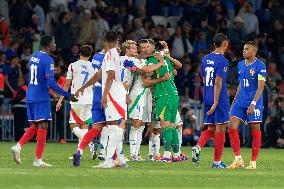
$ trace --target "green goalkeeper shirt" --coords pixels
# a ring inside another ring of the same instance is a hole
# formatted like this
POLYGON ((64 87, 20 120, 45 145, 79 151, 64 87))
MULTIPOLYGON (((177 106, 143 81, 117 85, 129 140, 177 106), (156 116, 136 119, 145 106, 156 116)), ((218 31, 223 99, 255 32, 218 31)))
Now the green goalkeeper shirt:
MULTIPOLYGON (((170 80, 169 80, 158 83, 155 86, 154 97, 157 98, 163 96, 169 96, 178 95, 178 92, 174 82, 174 76, 173 74, 170 80)), ((154 71, 152 78, 155 79, 162 77, 167 73, 173 73, 174 69, 174 68, 171 62, 168 57, 164 56, 163 57, 165 61, 166 62, 164 66, 160 67, 159 69, 154 71)), ((152 56, 150 57, 149 57, 147 62, 145 63, 148 65, 154 64, 158 64, 159 62, 160 61, 156 58, 152 56)))

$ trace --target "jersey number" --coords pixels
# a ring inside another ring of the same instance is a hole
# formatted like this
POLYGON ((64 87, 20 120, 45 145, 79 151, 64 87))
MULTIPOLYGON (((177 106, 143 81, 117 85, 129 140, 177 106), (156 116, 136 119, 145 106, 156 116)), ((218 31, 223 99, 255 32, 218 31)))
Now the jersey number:
POLYGON ((37 65, 32 64, 30 67, 30 73, 31 75, 30 84, 37 85, 38 85, 37 74, 37 65))
POLYGON ((249 87, 249 83, 248 79, 243 79, 244 88, 245 87, 249 87))
POLYGON ((205 84, 207 86, 213 86, 213 82, 214 68, 212 67, 206 67, 205 69, 206 73, 205 84))
POLYGON ((82 85, 82 86, 85 85, 85 84, 87 81, 89 74, 90 73, 86 71, 82 71, 81 74, 84 75, 85 75, 84 78, 82 85))

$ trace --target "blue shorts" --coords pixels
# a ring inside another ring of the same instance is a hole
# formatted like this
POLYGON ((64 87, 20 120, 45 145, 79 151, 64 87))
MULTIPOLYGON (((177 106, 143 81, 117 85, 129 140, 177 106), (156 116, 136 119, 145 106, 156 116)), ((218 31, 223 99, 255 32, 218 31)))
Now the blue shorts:
POLYGON ((224 124, 229 122, 229 105, 221 106, 217 106, 217 107, 212 115, 206 115, 209 110, 210 110, 211 106, 212 105, 205 105, 204 108, 204 124, 207 125, 213 125, 224 124))
POLYGON ((32 121, 36 122, 39 121, 43 121, 52 120, 51 113, 51 102, 49 101, 43 101, 45 102, 28 103, 27 101, 27 111, 28 121, 32 121))
MULTIPOLYGON (((105 123, 106 121, 105 110, 103 108, 99 107, 93 105, 92 110, 92 120, 93 124, 101 123, 105 123)), ((98 103, 99 105, 100 107, 100 103, 98 103)))
POLYGON ((234 117, 241 120, 243 122, 247 121, 249 123, 261 123, 262 121, 262 116, 263 110, 262 106, 256 106, 253 114, 247 114, 247 109, 249 108, 245 108, 241 106, 236 103, 235 103, 232 108, 230 113, 230 117, 234 117))

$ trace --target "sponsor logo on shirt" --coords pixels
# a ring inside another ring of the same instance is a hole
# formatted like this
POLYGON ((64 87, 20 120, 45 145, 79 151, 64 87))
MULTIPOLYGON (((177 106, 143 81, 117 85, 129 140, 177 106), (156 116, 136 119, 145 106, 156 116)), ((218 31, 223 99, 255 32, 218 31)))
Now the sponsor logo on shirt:
POLYGON ((35 57, 31 57, 31 62, 39 63, 40 59, 35 57))
POLYGON ((210 65, 214 65, 214 61, 208 60, 207 59, 207 64, 210 65))

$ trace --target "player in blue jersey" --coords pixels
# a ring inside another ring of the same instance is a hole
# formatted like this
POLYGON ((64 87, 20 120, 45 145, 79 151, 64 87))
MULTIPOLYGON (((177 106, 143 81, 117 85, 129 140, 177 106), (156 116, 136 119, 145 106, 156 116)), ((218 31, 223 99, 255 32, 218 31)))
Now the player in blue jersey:
POLYGON ((256 58, 257 51, 258 49, 257 44, 253 41, 249 41, 244 45, 243 54, 244 60, 240 61, 238 65, 238 78, 239 84, 235 98, 230 112, 229 133, 230 140, 233 151, 235 156, 235 160, 233 162, 228 168, 232 169, 237 168, 244 167, 244 162, 242 159, 240 149, 240 142, 238 132, 238 125, 242 122, 246 121, 251 128, 252 140, 252 157, 247 169, 256 169, 256 162, 261 145, 261 136, 260 123, 262 122, 263 102, 263 91, 266 79, 266 67, 264 63, 260 60, 256 58))
POLYGON ((212 164, 212 168, 226 168, 226 166, 221 160, 224 147, 225 133, 225 129, 229 121, 229 110, 230 106, 226 89, 226 80, 228 73, 228 68, 229 64, 228 60, 224 56, 224 54, 227 49, 229 41, 226 35, 220 33, 215 36, 214 41, 215 47, 216 47, 215 51, 205 56, 202 60, 201 71, 203 79, 204 87, 204 124, 208 127, 206 131, 202 132, 199 140, 197 145, 192 148, 192 159, 193 163, 197 166, 199 165, 200 155, 201 148, 204 147, 208 140, 215 135, 214 140, 214 148, 215 152, 214 157, 214 163, 212 164))
POLYGON ((75 97, 58 86, 54 78, 54 60, 49 54, 55 51, 56 46, 53 37, 49 36, 44 36, 41 40, 41 45, 43 48, 42 50, 34 53, 31 58, 29 62, 29 79, 28 88, 26 96, 27 106, 27 111, 28 119, 31 123, 31 127, 28 128, 25 133, 17 144, 11 148, 12 153, 15 161, 18 165, 21 162, 20 151, 24 145, 36 135, 37 142, 36 151, 36 158, 32 165, 37 167, 44 166, 53 166, 42 161, 42 156, 44 149, 46 141, 46 137, 48 125, 48 121, 51 120, 51 106, 50 99, 49 88, 51 88, 56 92, 61 95, 67 97, 71 97, 71 101, 78 101, 75 97))

